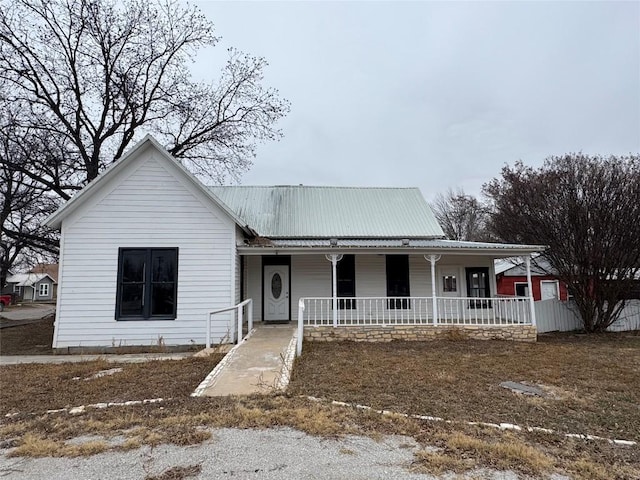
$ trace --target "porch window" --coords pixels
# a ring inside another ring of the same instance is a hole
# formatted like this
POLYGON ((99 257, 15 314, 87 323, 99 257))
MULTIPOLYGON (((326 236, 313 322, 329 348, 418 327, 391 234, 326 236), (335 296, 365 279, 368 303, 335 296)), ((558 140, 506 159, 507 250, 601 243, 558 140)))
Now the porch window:
POLYGON ((177 304, 177 272, 178 248, 120 248, 119 255, 116 307, 116 320, 140 320, 144 319, 163 320, 175 319, 177 304))
MULTIPOLYGON (((467 296, 475 298, 490 298, 489 277, 489 269, 486 267, 479 267, 477 268, 466 268, 467 282, 467 296)), ((488 300, 469 300, 469 308, 491 308, 491 302, 488 300)))
POLYGON ((39 286, 38 295, 41 297, 48 297, 49 295, 49 284, 47 283, 40 283, 39 286))
MULTIPOLYGON (((355 255, 343 255, 343 259, 336 264, 337 284, 337 297, 356 297, 355 280, 355 255)), ((356 307, 354 299, 338 299, 338 309, 355 309, 356 307)))
MULTIPOLYGON (((387 293, 387 297, 410 297, 409 266, 409 259, 408 255, 386 255, 386 271, 387 293)), ((388 302, 388 309, 406 309, 410 308, 410 303, 408 299, 390 299, 388 302)))
POLYGON ((454 275, 444 275, 443 278, 443 292, 447 293, 447 292, 451 293, 452 292, 457 292, 457 283, 456 276, 454 275))

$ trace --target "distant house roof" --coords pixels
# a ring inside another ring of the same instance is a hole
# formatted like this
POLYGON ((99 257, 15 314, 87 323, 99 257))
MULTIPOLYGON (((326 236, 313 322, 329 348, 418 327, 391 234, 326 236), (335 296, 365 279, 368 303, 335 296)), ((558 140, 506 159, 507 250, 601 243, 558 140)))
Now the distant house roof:
POLYGON ((27 273, 45 273, 49 275, 56 283, 58 279, 58 274, 59 264, 38 264, 27 273))
POLYGON ((444 238, 444 233, 418 188, 375 188, 296 186, 216 186, 209 189, 260 236, 272 238, 399 238, 444 238))
POLYGON ((46 278, 51 279, 54 283, 58 283, 49 274, 45 273, 21 273, 19 274, 14 274, 7 277, 6 282, 12 284, 23 287, 28 286, 30 287, 36 284, 46 278))
MULTIPOLYGON (((526 267, 524 264, 524 259, 520 257, 511 257, 513 258, 496 259, 494 262, 495 275, 502 274, 506 276, 526 276, 526 267)), ((546 259, 534 253, 531 265, 531 274, 537 276, 556 275, 555 271, 546 259)))

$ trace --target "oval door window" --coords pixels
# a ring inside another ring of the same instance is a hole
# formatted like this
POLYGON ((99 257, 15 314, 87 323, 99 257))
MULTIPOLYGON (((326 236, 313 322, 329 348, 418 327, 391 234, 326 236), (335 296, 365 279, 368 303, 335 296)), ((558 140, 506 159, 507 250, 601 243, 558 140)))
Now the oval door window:
POLYGON ((271 285, 271 287, 272 295, 274 299, 278 299, 281 295, 282 291, 282 279, 279 273, 275 273, 272 278, 271 285))

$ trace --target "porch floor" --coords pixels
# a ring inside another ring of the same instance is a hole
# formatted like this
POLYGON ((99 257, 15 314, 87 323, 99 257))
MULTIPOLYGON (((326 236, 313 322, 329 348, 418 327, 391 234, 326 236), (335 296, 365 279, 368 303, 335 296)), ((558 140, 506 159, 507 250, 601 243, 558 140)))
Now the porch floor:
POLYGON ((257 323, 253 334, 230 352, 226 362, 212 381, 204 390, 202 396, 213 396, 246 395, 258 393, 269 393, 280 387, 281 375, 290 375, 285 366, 285 361, 291 341, 295 338, 296 330, 296 324, 266 325, 262 323, 257 323))

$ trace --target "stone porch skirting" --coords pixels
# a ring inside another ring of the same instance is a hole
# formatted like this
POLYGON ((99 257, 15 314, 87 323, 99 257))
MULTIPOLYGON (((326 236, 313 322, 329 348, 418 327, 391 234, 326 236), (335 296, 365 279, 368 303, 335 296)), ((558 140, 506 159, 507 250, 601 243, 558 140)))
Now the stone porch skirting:
POLYGON ((441 339, 454 340, 472 339, 477 340, 507 340, 525 342, 535 342, 537 338, 537 331, 535 326, 529 325, 508 325, 500 326, 466 325, 388 325, 384 326, 340 326, 336 328, 329 326, 304 326, 304 339, 311 341, 346 341, 369 342, 386 342, 395 340, 418 341, 424 341, 441 339))

